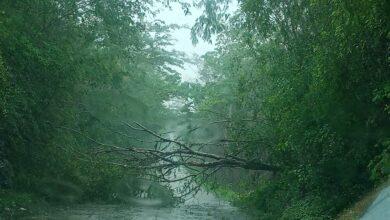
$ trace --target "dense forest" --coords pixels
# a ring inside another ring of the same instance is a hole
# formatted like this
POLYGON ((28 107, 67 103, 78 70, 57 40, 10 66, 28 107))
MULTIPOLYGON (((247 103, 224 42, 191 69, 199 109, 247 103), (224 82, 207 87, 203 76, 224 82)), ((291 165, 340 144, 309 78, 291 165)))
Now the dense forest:
POLYGON ((239 0, 237 10, 229 12, 230 0, 167 1, 163 0, 34 0, 26 1, 0 0, 0 213, 5 216, 18 215, 36 204, 128 203, 135 205, 126 198, 137 197, 145 178, 152 179, 158 186, 154 196, 161 196, 170 207, 181 202, 167 182, 186 181, 182 194, 196 193, 201 186, 221 194, 238 206, 252 213, 255 219, 334 219, 363 195, 387 180, 390 173, 390 43, 390 2, 378 0, 290 0, 239 0), (156 5, 169 8, 173 3, 182 5, 183 13, 191 13, 192 7, 204 10, 190 29, 194 45, 200 40, 216 43, 215 50, 193 60, 181 52, 168 48, 174 44, 170 32, 181 27, 155 19, 156 5), (199 79, 195 82, 182 82, 179 70, 188 62, 199 65, 199 79), (179 167, 188 168, 190 175, 168 180, 166 174, 179 167))

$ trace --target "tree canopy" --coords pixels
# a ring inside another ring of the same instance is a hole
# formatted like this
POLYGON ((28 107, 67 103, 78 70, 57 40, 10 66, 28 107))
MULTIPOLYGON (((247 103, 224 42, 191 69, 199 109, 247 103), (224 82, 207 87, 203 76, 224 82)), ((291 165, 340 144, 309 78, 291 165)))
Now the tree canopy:
MULTIPOLYGON (((228 168, 257 171, 242 174, 242 183, 231 183, 220 176, 214 179, 218 186, 227 187, 234 191, 237 186, 244 186, 245 192, 238 191, 238 203, 257 211, 261 219, 332 219, 376 184, 388 179, 390 163, 390 137, 389 2, 377 0, 332 1, 310 0, 238 0, 238 9, 232 13, 230 0, 165 1, 113 0, 38 0, 24 1, 2 0, 0 4, 0 165, 0 198, 6 190, 30 194, 52 202, 119 201, 113 192, 118 182, 129 178, 131 196, 136 196, 139 185, 138 178, 145 178, 165 182, 190 180, 186 187, 196 191, 203 184, 211 184, 209 177, 228 168), (184 13, 189 14, 193 6, 205 10, 191 29, 192 41, 196 44, 200 39, 215 43, 216 49, 192 61, 182 52, 167 48, 173 45, 172 33, 179 25, 168 25, 154 17, 157 12, 156 3, 168 8, 173 3, 181 4, 184 13), (178 69, 183 68, 186 62, 195 62, 199 67, 199 78, 197 82, 182 82, 178 69), (189 170, 189 176, 172 178, 171 172, 178 167, 189 170), (70 190, 75 197, 71 199, 56 188, 70 190)), ((171 188, 163 192, 173 197, 171 188)))

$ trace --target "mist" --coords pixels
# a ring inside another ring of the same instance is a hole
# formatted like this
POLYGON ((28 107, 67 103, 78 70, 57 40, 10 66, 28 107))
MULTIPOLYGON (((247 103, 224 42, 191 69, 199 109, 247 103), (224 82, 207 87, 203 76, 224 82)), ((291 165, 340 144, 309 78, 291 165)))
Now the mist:
POLYGON ((1 0, 0 5, 0 219, 233 219, 390 219, 388 194, 390 162, 389 24, 389 1, 369 1, 239 0, 98 0, 35 0, 25 1, 1 0))

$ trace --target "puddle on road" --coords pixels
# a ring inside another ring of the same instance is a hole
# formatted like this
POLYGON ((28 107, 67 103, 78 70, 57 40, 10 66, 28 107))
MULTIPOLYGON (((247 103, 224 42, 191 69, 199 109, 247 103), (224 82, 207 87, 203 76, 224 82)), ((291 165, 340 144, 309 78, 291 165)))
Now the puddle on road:
POLYGON ((84 205, 70 208, 57 208, 52 210, 49 214, 45 215, 27 218, 28 219, 45 219, 84 220, 84 219, 91 220, 109 220, 113 219, 156 220, 161 220, 165 219, 170 220, 181 219, 190 220, 201 219, 238 220, 249 219, 241 214, 235 207, 195 205, 187 205, 171 208, 134 207, 107 205, 84 205))
POLYGON ((100 205, 94 204, 52 208, 48 213, 43 215, 25 218, 25 219, 54 220, 110 220, 114 219, 133 220, 177 220, 175 219, 194 220, 202 219, 209 220, 249 220, 250 218, 235 207, 231 206, 229 203, 218 198, 213 194, 200 190, 195 196, 195 197, 188 200, 183 204, 179 205, 176 207, 163 207, 141 206, 111 205, 100 205))

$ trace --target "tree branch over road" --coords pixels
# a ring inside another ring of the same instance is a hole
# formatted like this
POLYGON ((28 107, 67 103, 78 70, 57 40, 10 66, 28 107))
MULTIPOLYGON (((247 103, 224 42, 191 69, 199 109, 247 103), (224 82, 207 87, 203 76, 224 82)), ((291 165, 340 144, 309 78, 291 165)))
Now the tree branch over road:
MULTIPOLYGON (((222 168, 239 168, 251 170, 275 172, 279 170, 279 167, 262 162, 260 159, 247 159, 239 156, 239 152, 218 154, 202 151, 205 146, 226 146, 227 142, 236 144, 250 142, 251 140, 236 141, 224 140, 213 143, 188 143, 180 141, 179 138, 166 137, 164 133, 160 134, 135 121, 134 124, 122 123, 132 130, 145 133, 150 136, 150 140, 141 142, 152 145, 149 147, 125 146, 120 146, 113 144, 107 144, 101 141, 95 139, 75 129, 61 126, 57 128, 67 130, 77 133, 97 145, 96 151, 94 151, 95 155, 105 154, 109 154, 113 155, 110 164, 127 168, 132 168, 141 171, 146 178, 161 182, 170 183, 181 181, 185 183, 179 194, 183 197, 191 194, 199 190, 202 185, 214 174, 222 168), (183 168, 187 170, 176 176, 178 170, 183 168)), ((131 135, 126 135, 127 138, 131 138, 131 135)))
MULTIPOLYGON (((125 125, 134 130, 145 132, 156 138, 156 143, 154 149, 142 149, 134 147, 129 147, 124 150, 129 151, 139 155, 138 160, 141 161, 153 158, 156 163, 146 166, 140 166, 143 168, 165 168, 183 166, 203 168, 229 167, 232 168, 242 168, 252 170, 277 171, 278 167, 261 162, 261 161, 245 159, 232 154, 219 155, 205 152, 193 149, 195 145, 202 145, 202 143, 187 143, 181 142, 175 139, 171 139, 160 135, 135 121, 133 126, 125 122, 125 125)), ((212 143, 206 143, 203 145, 212 145, 212 143)), ((230 140, 224 140, 224 142, 228 142, 230 140)), ((220 144, 219 142, 214 144, 220 144)))

